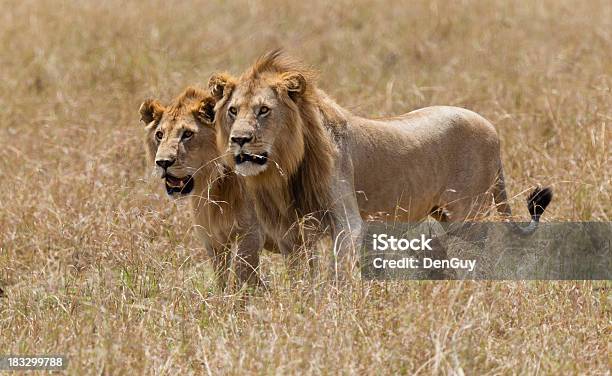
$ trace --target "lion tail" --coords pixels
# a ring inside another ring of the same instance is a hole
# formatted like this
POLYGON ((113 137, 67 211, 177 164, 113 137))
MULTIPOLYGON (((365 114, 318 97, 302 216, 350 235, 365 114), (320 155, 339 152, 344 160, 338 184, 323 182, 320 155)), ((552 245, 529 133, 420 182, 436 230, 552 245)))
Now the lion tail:
MULTIPOLYGON (((527 199, 527 204, 528 210, 531 216, 531 222, 526 226, 522 226, 512 221, 513 230, 523 235, 530 235, 537 229, 540 218, 551 201, 553 197, 553 190, 549 187, 542 188, 537 186, 529 195, 527 199)), ((499 213, 505 216, 511 216, 512 214, 511 209, 507 201, 507 195, 505 187, 505 181, 502 167, 500 168, 498 174, 496 182, 493 188, 494 198, 499 213)))
POLYGON ((538 228, 539 221, 545 210, 552 200, 553 196, 553 190, 549 187, 542 188, 537 186, 529 195, 527 199, 527 204, 528 210, 531 216, 531 222, 526 226, 522 226, 512 221, 513 229, 522 235, 531 235, 538 228))

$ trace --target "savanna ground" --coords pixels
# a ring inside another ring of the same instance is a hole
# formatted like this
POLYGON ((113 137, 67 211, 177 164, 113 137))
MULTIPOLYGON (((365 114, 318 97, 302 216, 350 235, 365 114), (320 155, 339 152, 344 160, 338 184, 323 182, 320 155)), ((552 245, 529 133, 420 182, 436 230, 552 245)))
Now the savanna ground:
POLYGON ((0 263, 0 354, 65 354, 70 360, 69 374, 322 373, 610 374, 611 299, 609 282, 424 282, 378 283, 356 280, 337 292, 324 281, 287 282, 281 258, 265 256, 262 268, 273 290, 254 297, 242 308, 237 297, 215 291, 203 250, 195 240, 185 204, 168 201, 144 160, 137 107, 149 95, 167 100, 189 84, 204 85, 212 71, 240 72, 258 55, 279 45, 320 70, 320 86, 358 114, 377 116, 401 113, 432 104, 459 105, 480 112, 497 126, 502 142, 506 174, 515 213, 525 219, 524 192, 537 183, 553 185, 556 194, 545 221, 589 220, 609 221, 612 214, 610 143, 612 116, 612 4, 608 1, 473 2, 417 1, 404 4, 338 1, 278 2, 125 2, 112 0, 103 2, 4 1, 0 15, 0 263))

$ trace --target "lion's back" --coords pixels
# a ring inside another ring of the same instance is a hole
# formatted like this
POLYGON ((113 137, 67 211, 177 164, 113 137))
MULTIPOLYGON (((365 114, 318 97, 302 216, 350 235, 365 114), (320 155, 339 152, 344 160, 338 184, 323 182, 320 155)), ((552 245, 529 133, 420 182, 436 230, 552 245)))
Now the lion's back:
MULTIPOLYGON (((456 107, 436 106, 421 109, 394 118, 371 120, 356 118, 351 123, 350 149, 355 169, 355 182, 357 190, 365 192, 369 200, 362 204, 367 208, 379 210, 384 202, 391 202, 388 197, 395 197, 397 202, 407 201, 403 205, 411 207, 411 211, 418 213, 428 210, 431 202, 436 200, 446 189, 454 189, 459 191, 472 190, 482 191, 491 185, 500 166, 499 139, 493 125, 481 116, 471 111, 456 107)), ((475 192, 463 192, 469 196, 475 192)))

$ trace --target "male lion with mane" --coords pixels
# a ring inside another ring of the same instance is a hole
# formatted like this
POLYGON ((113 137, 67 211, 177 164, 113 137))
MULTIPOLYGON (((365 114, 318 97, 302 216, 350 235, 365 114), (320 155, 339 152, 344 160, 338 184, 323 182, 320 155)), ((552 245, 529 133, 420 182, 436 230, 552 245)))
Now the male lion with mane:
MULTIPOLYGON (((463 108, 443 106, 428 107, 395 117, 383 119, 368 119, 357 116, 344 109, 316 86, 314 73, 278 50, 266 54, 236 80, 225 74, 212 75, 208 85, 216 101, 217 141, 221 150, 225 147, 231 154, 230 162, 238 173, 246 177, 247 186, 254 196, 257 214, 267 231, 279 241, 283 252, 290 252, 302 241, 307 241, 293 223, 306 217, 313 218, 324 228, 331 230, 336 255, 343 256, 360 244, 362 233, 362 219, 374 217, 385 220, 417 221, 431 215, 441 221, 463 221, 476 218, 494 202, 501 215, 511 216, 504 184, 499 138, 493 125, 481 116, 463 108)), ((532 222, 524 228, 514 223, 515 230, 524 234, 532 233, 552 196, 551 188, 536 188, 527 199, 532 222)))
POLYGON ((217 148, 214 124, 214 99, 206 92, 196 88, 188 87, 165 108, 158 100, 149 99, 142 103, 140 110, 141 119, 146 125, 145 145, 148 159, 151 164, 155 163, 155 172, 164 180, 166 192, 171 196, 189 196, 191 213, 197 230, 212 261, 220 287, 224 288, 227 282, 232 257, 232 245, 236 245, 235 269, 239 282, 245 282, 255 286, 261 283, 257 273, 260 252, 263 246, 263 234, 250 201, 241 181, 224 162, 217 148))

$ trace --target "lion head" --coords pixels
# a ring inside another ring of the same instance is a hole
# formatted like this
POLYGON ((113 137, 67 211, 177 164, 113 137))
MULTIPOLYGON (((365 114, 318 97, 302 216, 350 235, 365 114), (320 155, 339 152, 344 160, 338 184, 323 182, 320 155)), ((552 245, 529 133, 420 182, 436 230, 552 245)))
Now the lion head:
POLYGON ((143 102, 139 110, 141 119, 146 125, 145 143, 148 159, 154 166, 154 173, 164 179, 167 193, 171 196, 176 195, 186 195, 192 192, 202 179, 197 178, 209 175, 219 155, 216 148, 214 122, 214 109, 215 101, 209 94, 196 88, 189 87, 165 108, 158 100, 149 99, 143 102))
POLYGON ((262 56, 237 80, 225 74, 215 74, 208 80, 211 94, 217 102, 215 108, 218 150, 225 150, 227 162, 238 174, 245 176, 246 185, 254 195, 259 218, 269 227, 284 221, 291 224, 290 213, 324 213, 331 202, 330 187, 334 164, 338 151, 330 135, 335 131, 324 125, 324 119, 336 118, 332 110, 321 102, 322 95, 315 85, 315 73, 276 49, 262 56))
POLYGON ((274 51, 263 56, 237 80, 222 74, 213 75, 209 81, 209 87, 217 102, 216 112, 218 117, 219 131, 218 139, 220 147, 225 147, 232 157, 236 172, 244 176, 252 176, 278 173, 291 176, 301 164, 307 151, 307 139, 313 134, 309 123, 319 116, 316 110, 313 80, 314 76, 313 72, 287 57, 279 51, 274 51))

